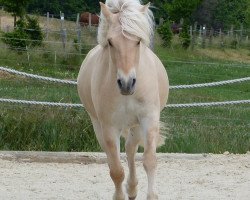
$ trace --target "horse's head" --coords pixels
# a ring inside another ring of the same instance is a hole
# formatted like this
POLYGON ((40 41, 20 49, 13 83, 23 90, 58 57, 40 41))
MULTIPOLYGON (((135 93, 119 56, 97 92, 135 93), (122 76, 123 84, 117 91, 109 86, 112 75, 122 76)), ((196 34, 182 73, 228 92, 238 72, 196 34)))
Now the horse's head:
MULTIPOLYGON (((106 5, 100 2, 102 13, 104 16, 108 26, 106 40, 106 45, 109 50, 110 54, 110 58, 112 65, 116 67, 117 71, 117 83, 119 88, 122 95, 131 95, 134 93, 136 84, 136 74, 137 68, 139 64, 141 38, 133 34, 128 31, 126 31, 122 25, 122 20, 126 20, 126 16, 121 16, 125 14, 122 12, 112 13, 106 5)), ((140 12, 144 12, 148 8, 149 4, 145 6, 142 6, 140 12)), ((135 24, 131 24, 131 27, 126 27, 132 29, 135 24)), ((133 13, 127 13, 131 15, 133 13)))

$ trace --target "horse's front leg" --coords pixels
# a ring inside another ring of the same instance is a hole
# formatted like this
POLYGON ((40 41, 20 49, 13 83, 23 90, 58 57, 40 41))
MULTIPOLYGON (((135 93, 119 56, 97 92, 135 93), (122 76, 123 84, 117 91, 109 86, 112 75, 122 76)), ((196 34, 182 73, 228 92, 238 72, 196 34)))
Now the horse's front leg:
POLYGON ((118 131, 114 129, 111 127, 103 127, 103 138, 105 149, 105 151, 107 155, 108 163, 110 171, 110 175, 114 183, 115 187, 115 192, 113 198, 115 200, 125 200, 125 195, 123 191, 122 184, 123 181, 125 176, 123 167, 122 166, 120 160, 120 136, 118 135, 118 131))
POLYGON ((144 130, 144 148, 143 161, 143 165, 147 175, 148 181, 148 187, 147 200, 154 200, 158 199, 158 197, 155 192, 154 190, 155 176, 157 163, 156 156, 156 149, 159 136, 159 119, 151 118, 147 118, 142 121, 142 125, 144 130))
POLYGON ((137 189, 138 181, 136 175, 135 159, 135 155, 138 149, 138 145, 140 138, 140 127, 136 127, 136 128, 131 129, 131 133, 129 133, 129 134, 126 141, 125 149, 127 157, 128 164, 129 170, 129 174, 126 187, 129 199, 129 200, 133 200, 136 198, 137 194, 137 189))

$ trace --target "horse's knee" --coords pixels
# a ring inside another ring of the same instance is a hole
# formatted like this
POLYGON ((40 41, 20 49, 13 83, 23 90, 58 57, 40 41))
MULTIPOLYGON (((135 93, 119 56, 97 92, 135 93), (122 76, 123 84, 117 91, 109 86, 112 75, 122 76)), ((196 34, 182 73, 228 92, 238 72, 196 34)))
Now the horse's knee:
POLYGON ((117 168, 119 169, 110 169, 110 176, 115 184, 115 185, 120 184, 123 182, 125 176, 124 169, 121 167, 117 168))

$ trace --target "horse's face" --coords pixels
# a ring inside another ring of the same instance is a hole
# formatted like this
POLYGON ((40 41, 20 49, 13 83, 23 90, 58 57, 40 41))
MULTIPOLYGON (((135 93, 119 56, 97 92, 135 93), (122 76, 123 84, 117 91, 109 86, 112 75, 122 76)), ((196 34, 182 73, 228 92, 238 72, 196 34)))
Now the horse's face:
MULTIPOLYGON (((139 56, 140 42, 139 38, 128 39, 119 31, 118 33, 114 34, 108 34, 108 46, 110 53, 112 64, 116 67, 117 71, 117 83, 119 88, 122 95, 131 95, 134 93, 136 84, 136 69, 138 65, 139 61, 139 56)), ((114 33, 111 26, 110 33, 114 33)))
POLYGON ((122 32, 119 20, 119 13, 113 14, 107 10, 103 10, 106 9, 104 6, 102 6, 102 11, 105 16, 109 21, 109 30, 107 36, 107 41, 111 59, 112 63, 117 69, 117 84, 119 88, 122 95, 131 95, 134 93, 136 85, 136 73, 139 62, 140 38, 130 35, 126 38, 122 32))

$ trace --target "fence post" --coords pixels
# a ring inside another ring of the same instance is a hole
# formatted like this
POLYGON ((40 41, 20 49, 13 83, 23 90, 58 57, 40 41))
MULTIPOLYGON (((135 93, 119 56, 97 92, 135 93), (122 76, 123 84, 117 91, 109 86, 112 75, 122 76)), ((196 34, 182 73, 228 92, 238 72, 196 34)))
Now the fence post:
POLYGON ((48 40, 49 32, 49 12, 47 12, 47 16, 46 27, 46 40, 48 40))
POLYGON ((213 43, 213 38, 214 30, 211 26, 211 29, 209 35, 209 46, 211 47, 213 43))
POLYGON ((241 22, 240 30, 240 34, 239 45, 241 45, 243 38, 243 24, 241 22))
POLYGON ((0 32, 2 29, 2 16, 0 14, 0 32))
POLYGON ((77 15, 76 25, 77 35, 77 42, 79 46, 79 52, 81 55, 81 48, 82 50, 81 43, 81 27, 79 22, 80 16, 79 12, 77 15))
POLYGON ((66 29, 64 27, 64 13, 60 12, 61 24, 61 32, 62 42, 64 50, 65 52, 66 48, 66 35, 67 37, 66 29))
POLYGON ((30 55, 28 50, 28 46, 26 46, 27 58, 29 64, 30 66, 30 55))
POLYGON ((202 29, 203 29, 202 34, 202 48, 205 48, 206 46, 206 25, 204 25, 202 29))
POLYGON ((220 42, 220 47, 223 48, 224 47, 224 43, 221 27, 219 32, 220 42))
POLYGON ((194 48, 194 43, 193 32, 193 28, 191 24, 190 28, 190 32, 191 46, 192 51, 194 48))
POLYGON ((57 52, 55 50, 55 54, 54 59, 55 65, 57 62, 57 52))
POLYGON ((234 33, 234 25, 231 25, 230 34, 231 39, 233 39, 234 33))
POLYGON ((89 13, 89 29, 91 29, 92 22, 91 19, 92 21, 91 17, 91 13, 89 13))
POLYGON ((196 40, 197 32, 197 27, 198 23, 196 21, 194 24, 194 34, 193 35, 195 38, 196 40))

